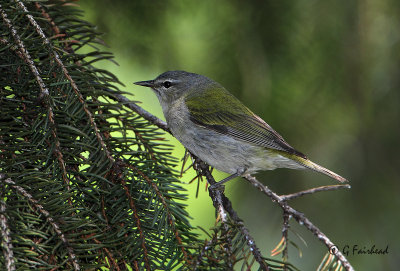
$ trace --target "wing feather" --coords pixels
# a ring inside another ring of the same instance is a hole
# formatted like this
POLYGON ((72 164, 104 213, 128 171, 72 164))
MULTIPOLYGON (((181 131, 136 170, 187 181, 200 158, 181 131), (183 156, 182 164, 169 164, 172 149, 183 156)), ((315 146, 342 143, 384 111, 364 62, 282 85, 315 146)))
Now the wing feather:
POLYGON ((219 85, 209 90, 204 92, 200 95, 193 95, 186 97, 186 102, 190 115, 190 119, 193 123, 222 134, 228 135, 243 141, 267 148, 282 151, 302 157, 306 159, 306 156, 289 145, 275 130, 259 117, 253 113, 231 94, 219 85), (227 107, 223 111, 219 109, 222 106, 216 101, 223 101, 227 107))

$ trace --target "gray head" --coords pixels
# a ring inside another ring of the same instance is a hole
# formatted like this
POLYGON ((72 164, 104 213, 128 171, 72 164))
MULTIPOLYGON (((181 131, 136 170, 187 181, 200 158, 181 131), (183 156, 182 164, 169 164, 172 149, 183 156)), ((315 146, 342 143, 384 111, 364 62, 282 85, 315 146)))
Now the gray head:
POLYGON ((209 87, 217 83, 210 79, 204 76, 198 74, 181 71, 168 71, 163 73, 153 80, 136 82, 134 84, 138 85, 152 88, 158 97, 161 103, 170 103, 183 96, 191 93, 200 92, 209 87))

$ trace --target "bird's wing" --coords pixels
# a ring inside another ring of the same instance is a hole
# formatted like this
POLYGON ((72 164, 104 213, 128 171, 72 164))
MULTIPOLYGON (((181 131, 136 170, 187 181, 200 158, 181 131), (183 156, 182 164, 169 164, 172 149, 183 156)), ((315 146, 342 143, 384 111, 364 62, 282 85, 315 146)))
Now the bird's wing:
POLYGON ((190 95, 186 97, 185 102, 190 114, 190 119, 193 123, 216 132, 227 135, 240 140, 260 146, 281 151, 308 159, 305 155, 297 151, 286 142, 275 130, 259 117, 252 112, 225 89, 220 86, 216 86, 199 94, 190 95))

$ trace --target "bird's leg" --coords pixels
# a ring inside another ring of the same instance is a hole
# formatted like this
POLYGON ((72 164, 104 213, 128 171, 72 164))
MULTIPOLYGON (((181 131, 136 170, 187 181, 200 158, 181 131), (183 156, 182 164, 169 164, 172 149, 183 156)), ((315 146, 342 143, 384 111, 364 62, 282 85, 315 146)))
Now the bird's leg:
POLYGON ((241 175, 247 170, 245 169, 238 169, 237 172, 231 175, 216 183, 210 186, 210 189, 217 189, 221 188, 221 186, 227 182, 237 177, 243 176, 241 175))

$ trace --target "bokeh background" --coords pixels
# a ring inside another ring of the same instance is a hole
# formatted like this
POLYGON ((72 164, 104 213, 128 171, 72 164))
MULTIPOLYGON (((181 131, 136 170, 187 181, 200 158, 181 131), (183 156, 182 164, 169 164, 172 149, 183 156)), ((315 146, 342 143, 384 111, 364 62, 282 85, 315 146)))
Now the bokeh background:
MULTIPOLYGON (((136 81, 152 79, 166 70, 185 70, 205 75, 221 83, 253 111, 264 119, 293 146, 308 155, 311 159, 349 179, 352 189, 347 191, 324 192, 293 200, 292 206, 303 212, 342 249, 347 245, 351 248, 348 258, 357 270, 397 270, 400 263, 400 173, 399 142, 400 126, 400 2, 395 0, 367 0, 361 1, 325 0, 271 1, 208 0, 196 1, 181 0, 157 1, 138 0, 130 1, 87 0, 78 2, 85 11, 85 18, 99 27, 109 51, 114 53, 119 66, 105 61, 102 67, 115 73, 126 86, 122 88, 134 95, 131 99, 140 101, 145 109, 162 118, 162 112, 155 95, 148 89, 132 85, 136 81), (352 247, 367 248, 373 246, 384 249, 388 246, 388 255, 353 255, 352 247)), ((282 212, 276 205, 245 181, 238 179, 227 184, 226 192, 266 256, 277 245, 281 237, 282 212)), ((258 178, 276 192, 285 194, 317 186, 333 184, 331 179, 313 172, 280 169, 258 174, 258 178)), ((302 257, 294 246, 289 248, 289 260, 302 270, 315 270, 327 250, 303 227, 292 220, 289 236, 301 249, 302 257)), ((193 218, 192 225, 210 228, 215 224, 214 210, 203 182, 196 199, 197 182, 185 185, 189 194, 188 209, 193 218)), ((167 136, 176 147, 174 153, 180 159, 183 155, 183 148, 177 141, 167 136)), ((182 182, 188 182, 195 176, 191 172, 183 177, 182 182)), ((224 173, 215 173, 216 180, 224 177, 224 173)))

